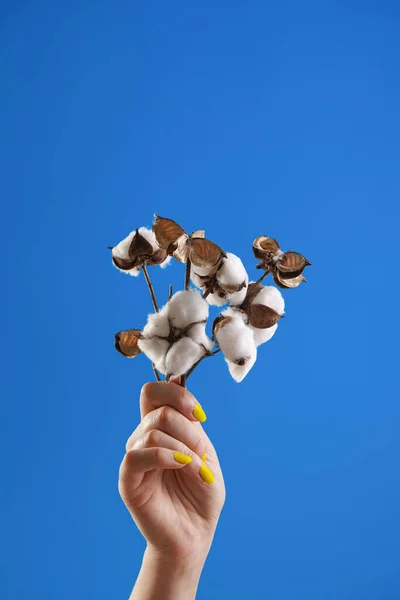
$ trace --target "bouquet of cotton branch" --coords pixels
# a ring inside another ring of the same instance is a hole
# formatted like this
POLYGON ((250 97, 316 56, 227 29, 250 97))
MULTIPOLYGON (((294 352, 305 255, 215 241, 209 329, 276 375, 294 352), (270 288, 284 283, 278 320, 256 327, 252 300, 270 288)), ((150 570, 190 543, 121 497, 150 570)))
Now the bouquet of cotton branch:
POLYGON ((132 232, 116 246, 111 247, 113 264, 120 270, 136 277, 142 270, 147 283, 155 312, 149 315, 144 329, 129 329, 115 334, 115 347, 122 355, 131 358, 143 353, 150 359, 157 380, 161 380, 161 373, 167 381, 172 377, 181 376, 183 386, 187 378, 204 358, 223 353, 231 375, 237 382, 241 382, 256 362, 258 346, 272 338, 284 313, 284 300, 277 287, 261 285, 261 281, 270 273, 279 288, 296 288, 305 280, 303 273, 306 266, 311 264, 303 255, 292 251, 283 252, 275 239, 264 236, 257 237, 253 243, 254 256, 261 261, 256 267, 264 272, 256 282, 251 282, 240 258, 234 254, 224 251, 216 244, 205 238, 205 231, 196 231, 189 235, 174 221, 156 215, 152 229, 140 228, 132 232), (158 265, 165 267, 172 258, 186 264, 184 284, 184 289, 173 294, 171 285, 167 304, 159 309, 147 267, 158 265), (211 338, 207 334, 206 329, 209 313, 209 305, 225 307, 213 322, 211 338), (191 281, 196 288, 191 288, 191 281))

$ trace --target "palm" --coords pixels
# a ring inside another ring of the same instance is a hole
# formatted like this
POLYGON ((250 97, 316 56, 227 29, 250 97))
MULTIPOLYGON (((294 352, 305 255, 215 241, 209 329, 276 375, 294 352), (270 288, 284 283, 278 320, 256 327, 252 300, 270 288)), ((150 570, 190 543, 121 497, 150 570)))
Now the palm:
MULTIPOLYGON (((132 501, 135 505, 134 518, 139 528, 147 540, 156 547, 165 549, 172 545, 175 550, 180 549, 190 553, 195 547, 198 539, 202 537, 207 530, 214 528, 225 498, 225 490, 221 473, 218 484, 214 486, 211 495, 209 489, 198 486, 188 474, 183 469, 178 471, 164 470, 154 470, 144 474, 142 481, 136 490, 124 490, 126 496, 131 496, 132 501)), ((211 465, 214 472, 221 472, 215 452, 209 452, 207 463, 211 465)))

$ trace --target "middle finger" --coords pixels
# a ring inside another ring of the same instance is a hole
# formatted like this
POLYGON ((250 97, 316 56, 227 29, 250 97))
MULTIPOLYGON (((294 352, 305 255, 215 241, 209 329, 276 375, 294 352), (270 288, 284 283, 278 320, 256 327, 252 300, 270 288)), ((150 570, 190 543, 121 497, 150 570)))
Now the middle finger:
POLYGON ((162 431, 180 442, 184 444, 201 457, 207 452, 207 440, 206 436, 202 435, 203 431, 202 428, 198 427, 179 412, 170 406, 166 405, 154 410, 145 416, 141 423, 139 430, 131 436, 127 443, 127 451, 131 449, 137 440, 151 431, 156 430, 162 431))

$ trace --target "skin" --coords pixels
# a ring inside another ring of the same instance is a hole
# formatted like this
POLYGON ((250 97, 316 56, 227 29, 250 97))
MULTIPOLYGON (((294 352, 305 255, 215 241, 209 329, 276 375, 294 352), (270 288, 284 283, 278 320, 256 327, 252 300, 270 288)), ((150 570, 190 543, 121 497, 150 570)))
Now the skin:
MULTIPOLYGON (((193 414, 197 401, 189 391, 179 385, 180 379, 169 382, 147 383, 142 389, 140 399, 141 422, 127 441, 125 455, 120 467, 119 482, 119 491, 128 510, 147 542, 141 570, 129 600, 194 600, 198 583, 215 531, 225 499, 225 488, 222 474, 215 450, 201 424, 193 414), (191 458, 190 464, 181 464, 182 454, 191 458), (206 452, 206 463, 201 459, 206 452), (176 457, 175 452, 182 453, 176 457)), ((194 413, 199 417, 199 410, 194 413)))

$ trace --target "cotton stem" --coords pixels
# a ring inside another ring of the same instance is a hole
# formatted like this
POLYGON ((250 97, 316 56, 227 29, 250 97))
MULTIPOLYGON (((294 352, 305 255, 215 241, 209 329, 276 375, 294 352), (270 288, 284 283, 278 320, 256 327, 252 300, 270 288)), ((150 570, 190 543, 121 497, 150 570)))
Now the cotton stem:
POLYGON ((156 298, 152 284, 148 273, 147 268, 144 264, 142 268, 146 281, 151 297, 154 309, 157 313, 159 310, 156 298))

